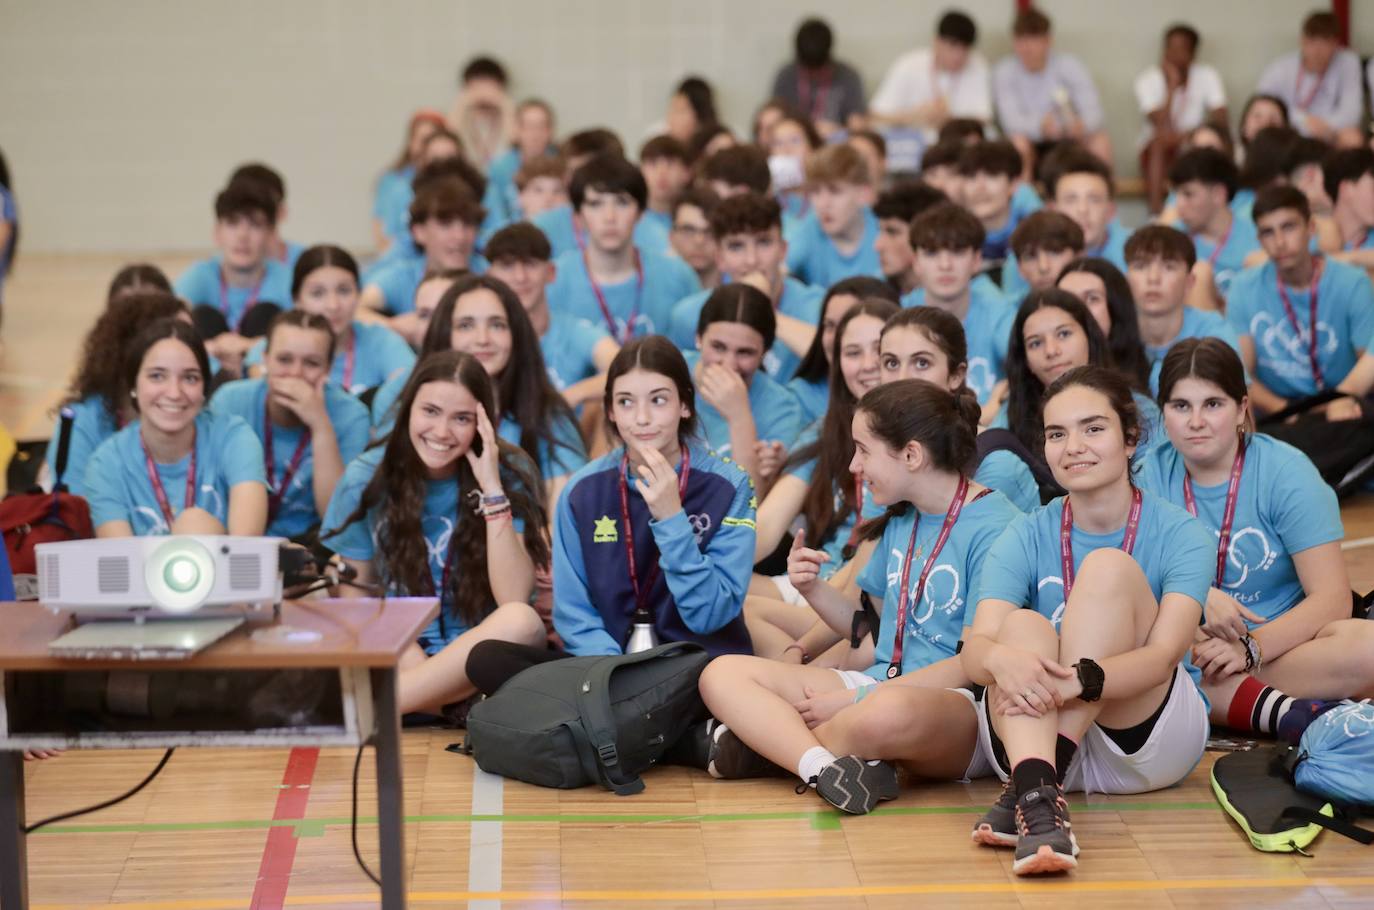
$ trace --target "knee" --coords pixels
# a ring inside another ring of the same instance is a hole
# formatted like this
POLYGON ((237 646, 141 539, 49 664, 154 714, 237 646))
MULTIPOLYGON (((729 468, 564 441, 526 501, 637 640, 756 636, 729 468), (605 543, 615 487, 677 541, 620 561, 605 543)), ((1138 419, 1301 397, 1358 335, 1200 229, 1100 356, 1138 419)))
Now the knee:
POLYGON ((712 660, 703 671, 699 679, 699 692, 709 704, 714 699, 724 697, 744 674, 744 669, 751 658, 741 655, 723 655, 712 660))
POLYGON ((488 617, 487 622, 492 623, 500 639, 514 643, 535 646, 545 643, 547 634, 542 618, 530 605, 519 602, 512 602, 501 605, 488 617))
POLYGON ((1047 633, 1055 635, 1054 628, 1051 621, 1033 609, 1017 609, 1006 615, 998 631, 997 638, 998 642, 1023 644, 1036 639, 1047 633))
POLYGON ((1090 591, 1095 594, 1122 591, 1146 582, 1140 566, 1130 554, 1113 547, 1105 547, 1093 551, 1084 558, 1078 570, 1074 590, 1090 591))
POLYGON ((868 756, 880 754, 886 745, 901 736, 910 736, 912 725, 921 722, 904 710, 903 693, 892 691, 884 687, 879 687, 865 696, 862 702, 846 709, 839 716, 844 718, 850 739, 862 746, 858 754, 868 756))
POLYGON ((199 507, 192 507, 184 510, 175 519, 169 532, 173 534, 195 534, 222 535, 227 533, 224 525, 214 516, 209 512, 199 507))

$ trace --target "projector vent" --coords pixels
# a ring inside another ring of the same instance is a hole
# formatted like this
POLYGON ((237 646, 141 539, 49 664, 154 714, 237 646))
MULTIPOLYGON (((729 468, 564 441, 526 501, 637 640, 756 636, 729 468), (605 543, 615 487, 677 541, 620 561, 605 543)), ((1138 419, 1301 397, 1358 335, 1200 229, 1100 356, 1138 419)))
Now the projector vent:
POLYGON ((97 580, 99 592, 103 594, 123 594, 129 592, 130 580, 130 570, 128 557, 119 556, 117 557, 98 557, 97 562, 97 580))
POLYGON ((55 554, 49 554, 43 557, 41 569, 41 573, 46 598, 55 599, 60 598, 60 572, 59 567, 60 557, 55 554))
POLYGON ((257 590, 261 584, 261 561, 259 555, 232 555, 228 556, 230 590, 237 591, 248 591, 257 590))

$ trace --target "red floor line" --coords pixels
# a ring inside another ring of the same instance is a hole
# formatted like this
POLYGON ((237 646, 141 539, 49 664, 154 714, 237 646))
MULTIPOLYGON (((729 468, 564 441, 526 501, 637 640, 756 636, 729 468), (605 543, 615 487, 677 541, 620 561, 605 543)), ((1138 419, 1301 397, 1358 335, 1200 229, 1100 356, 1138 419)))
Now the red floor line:
MULTIPOLYGON (((294 826, 273 826, 269 830, 250 907, 254 910, 283 910, 297 847, 294 826)), ((281 820, 295 820, 304 818, 310 790, 319 755, 319 748, 293 748, 289 755, 273 817, 274 821, 281 820)))

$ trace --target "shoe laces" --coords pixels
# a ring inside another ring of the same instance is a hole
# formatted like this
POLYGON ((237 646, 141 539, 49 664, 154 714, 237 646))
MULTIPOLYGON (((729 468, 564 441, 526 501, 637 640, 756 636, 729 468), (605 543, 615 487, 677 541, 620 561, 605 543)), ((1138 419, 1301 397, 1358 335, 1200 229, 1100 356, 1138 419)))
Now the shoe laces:
POLYGON ((809 780, 799 783, 794 789, 795 794, 801 795, 816 787, 818 782, 818 776, 812 776, 809 780))
POLYGON ((1060 792, 1057 787, 1041 786, 1024 794, 1017 802, 1016 815, 1018 831, 1021 836, 1049 833, 1056 829, 1066 829, 1065 815, 1067 807, 1060 792))

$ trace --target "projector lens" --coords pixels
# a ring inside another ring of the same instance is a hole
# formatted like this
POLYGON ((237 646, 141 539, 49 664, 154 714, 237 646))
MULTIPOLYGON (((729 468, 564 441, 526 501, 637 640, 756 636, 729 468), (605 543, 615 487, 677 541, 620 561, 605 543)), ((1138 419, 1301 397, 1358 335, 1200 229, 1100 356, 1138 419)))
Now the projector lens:
POLYGON ((164 580, 170 589, 179 593, 184 593, 193 589, 198 583, 200 579, 200 571, 194 560, 185 556, 179 556, 169 560, 164 570, 164 580))

